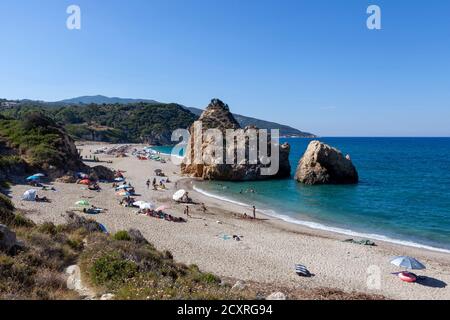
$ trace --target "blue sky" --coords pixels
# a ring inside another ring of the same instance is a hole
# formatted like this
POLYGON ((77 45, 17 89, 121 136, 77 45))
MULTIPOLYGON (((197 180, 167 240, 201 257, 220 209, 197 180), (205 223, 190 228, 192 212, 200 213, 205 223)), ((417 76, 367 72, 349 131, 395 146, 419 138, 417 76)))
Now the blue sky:
POLYGON ((121 0, 40 0, 1 0, 0 5, 0 97, 15 99, 24 98, 52 101, 76 96, 100 94, 111 96, 154 99, 166 102, 176 102, 195 107, 205 107, 211 98, 218 97, 228 103, 234 112, 283 123, 324 136, 450 136, 450 2, 441 0, 419 1, 307 0, 278 1, 258 0, 121 0), (82 30, 72 32, 66 28, 66 8, 73 3, 79 5, 82 12, 82 30), (366 9, 371 4, 380 5, 382 12, 382 30, 372 31, 366 28, 366 9))

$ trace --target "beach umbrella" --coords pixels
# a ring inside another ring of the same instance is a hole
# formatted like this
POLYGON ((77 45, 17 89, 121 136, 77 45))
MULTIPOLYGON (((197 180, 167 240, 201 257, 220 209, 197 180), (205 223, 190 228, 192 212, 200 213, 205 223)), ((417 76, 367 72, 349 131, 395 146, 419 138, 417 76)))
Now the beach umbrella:
POLYGON ((107 228, 102 224, 99 223, 99 226, 101 230, 104 234, 108 234, 107 228))
POLYGON ((22 199, 26 201, 35 201, 36 193, 37 195, 37 190, 31 189, 32 190, 28 190, 23 194, 22 199))
POLYGON ((164 211, 170 208, 169 206, 163 205, 159 207, 154 211, 160 212, 164 211))
POLYGON ((79 172, 78 171, 77 176, 82 179, 87 179, 89 177, 86 173, 79 172))
POLYGON ((79 206, 88 206, 91 204, 86 200, 79 200, 81 201, 77 201, 75 204, 79 206))
POLYGON ((142 209, 154 209, 154 205, 150 203, 144 203, 140 205, 139 208, 142 209))
POLYGON ((426 268, 423 264, 414 258, 406 256, 400 256, 391 260, 390 262, 395 265, 406 269, 415 270, 421 270, 426 268))
POLYGON ((180 201, 186 193, 187 192, 183 189, 181 189, 176 192, 175 192, 173 196, 173 200, 178 201, 180 201))
POLYGON ((124 178, 122 177, 117 177, 119 178, 115 178, 114 181, 116 182, 120 182, 124 181, 124 178))
POLYGON ((36 176, 30 176, 25 179, 28 181, 35 181, 40 180, 40 177, 36 176))
POLYGON ((45 174, 41 173, 37 173, 37 174, 32 175, 35 177, 45 177, 45 174))
POLYGON ((138 207, 139 207, 147 202, 144 201, 137 201, 133 203, 133 206, 138 207))
POLYGON ((129 185, 123 185, 116 188, 117 192, 119 190, 131 188, 131 186, 129 185))

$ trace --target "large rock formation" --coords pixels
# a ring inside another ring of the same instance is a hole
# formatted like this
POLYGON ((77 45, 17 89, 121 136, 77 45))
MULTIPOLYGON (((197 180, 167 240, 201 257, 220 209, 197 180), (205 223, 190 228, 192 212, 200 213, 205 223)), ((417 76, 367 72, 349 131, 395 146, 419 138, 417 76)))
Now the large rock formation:
MULTIPOLYGON (((194 177, 212 180, 226 180, 235 181, 272 179, 289 177, 291 169, 289 162, 289 156, 290 148, 289 144, 283 144, 273 150, 279 151, 279 167, 274 174, 269 175, 263 174, 261 169, 267 169, 270 165, 262 164, 259 158, 257 164, 253 164, 249 163, 249 141, 246 140, 245 160, 238 163, 230 164, 225 163, 227 151, 232 153, 237 154, 237 148, 233 145, 226 145, 226 130, 231 129, 235 130, 242 129, 231 113, 228 106, 218 99, 213 99, 198 120, 202 123, 202 133, 209 129, 217 129, 221 131, 223 136, 223 155, 224 163, 195 163, 194 159, 195 155, 195 145, 194 124, 190 130, 191 135, 187 155, 181 166, 182 173, 194 177)), ((201 142, 201 152, 203 156, 212 142, 208 137, 204 137, 201 142)), ((250 130, 255 130, 259 139, 260 131, 254 127, 246 127, 243 131, 244 135, 250 133, 250 130)), ((270 157, 271 144, 269 135, 267 142, 268 157, 270 157)))
POLYGON ((299 162, 296 172, 295 179, 299 182, 310 185, 323 184, 353 184, 358 183, 358 173, 349 156, 344 157, 340 151, 330 146, 318 141, 312 141, 309 145, 305 153, 299 162))

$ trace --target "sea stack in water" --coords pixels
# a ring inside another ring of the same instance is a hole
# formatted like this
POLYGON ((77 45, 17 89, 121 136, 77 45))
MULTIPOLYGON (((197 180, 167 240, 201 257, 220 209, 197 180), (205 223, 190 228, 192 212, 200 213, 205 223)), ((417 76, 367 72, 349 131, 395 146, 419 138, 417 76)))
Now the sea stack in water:
POLYGON ((330 146, 318 141, 312 141, 309 145, 305 153, 299 162, 296 172, 295 179, 299 182, 310 185, 327 184, 357 184, 359 179, 357 171, 349 156, 345 156, 338 150, 330 146))
MULTIPOLYGON (((243 130, 233 116, 228 106, 218 99, 213 99, 197 121, 190 129, 190 138, 185 160, 181 165, 181 172, 190 176, 210 180, 219 180, 240 181, 259 180, 289 177, 291 168, 289 162, 289 156, 290 148, 289 144, 272 144, 270 140, 270 132, 268 132, 267 145, 267 156, 271 158, 271 145, 274 151, 279 152, 279 164, 273 174, 266 174, 265 171, 274 163, 262 164, 259 155, 256 163, 251 163, 249 160, 250 149, 254 151, 254 148, 249 148, 250 140, 247 138, 236 138, 236 145, 227 143, 227 129, 235 130, 235 132, 241 131, 245 137, 255 132, 257 138, 263 137, 261 131, 255 127, 247 127, 243 130), (215 132, 221 131, 223 139, 223 147, 220 151, 214 152, 214 161, 198 163, 196 156, 200 154, 200 158, 204 158, 205 154, 210 154, 212 144, 216 142, 216 138, 212 138, 204 133, 209 129, 219 129, 215 132), (237 158, 239 143, 245 143, 245 156, 245 160, 235 159, 233 164, 227 163, 227 154, 233 154, 237 158), (201 130, 198 130, 198 124, 201 124, 201 130), (222 157, 222 161, 218 160, 222 157)), ((260 145, 257 151, 261 152, 260 145)))

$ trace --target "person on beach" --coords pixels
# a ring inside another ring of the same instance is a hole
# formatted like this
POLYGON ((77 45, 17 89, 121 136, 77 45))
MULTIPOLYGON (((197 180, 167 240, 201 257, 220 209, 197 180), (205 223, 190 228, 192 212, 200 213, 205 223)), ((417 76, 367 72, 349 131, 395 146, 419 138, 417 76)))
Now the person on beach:
POLYGON ((255 206, 251 207, 253 208, 253 219, 256 219, 256 207, 255 206))
POLYGON ((150 180, 149 178, 146 182, 147 188, 148 190, 150 187, 150 180))
POLYGON ((184 209, 184 214, 189 217, 191 217, 189 213, 189 206, 186 206, 185 211, 184 209))
POLYGON ((201 209, 203 212, 204 213, 208 212, 207 211, 207 209, 204 203, 201 204, 201 209))

